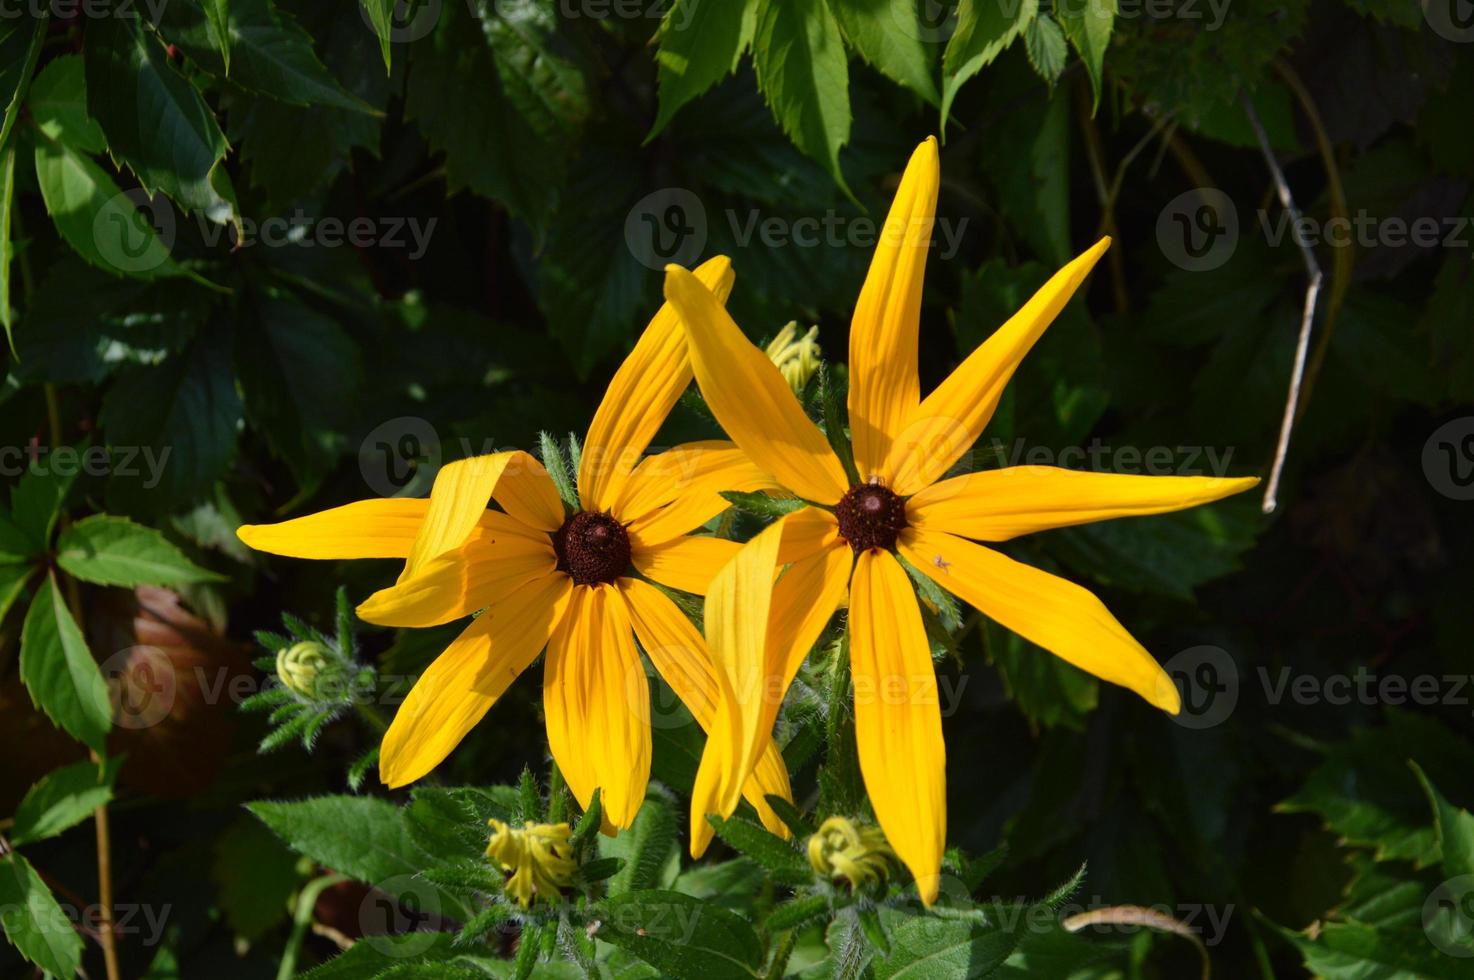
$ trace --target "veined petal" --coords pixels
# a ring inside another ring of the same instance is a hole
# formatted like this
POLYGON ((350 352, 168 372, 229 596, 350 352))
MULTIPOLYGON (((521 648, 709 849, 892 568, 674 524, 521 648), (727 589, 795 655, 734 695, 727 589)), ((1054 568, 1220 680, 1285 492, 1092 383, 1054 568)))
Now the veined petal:
POLYGON ((562 501, 555 485, 540 461, 526 453, 517 453, 494 486, 492 496, 507 513, 529 527, 550 533, 557 531, 563 525, 566 516, 562 501))
MULTIPOLYGON (((539 463, 525 452, 513 451, 475 457, 450 463, 440 470, 433 485, 428 509, 401 576, 402 581, 413 577, 427 561, 463 546, 479 522, 505 473, 510 482, 518 484, 538 480, 552 483, 539 463)), ((522 511, 523 491, 503 495, 522 511)))
POLYGON ((651 545, 688 533, 727 509, 729 504, 720 494, 724 491, 753 491, 779 488, 775 480, 750 460, 735 444, 725 441, 702 441, 682 445, 642 460, 626 484, 623 495, 613 514, 629 525, 630 532, 651 545))
MULTIPOLYGON (((635 633, 651 662, 704 731, 711 730, 722 695, 719 676, 711 661, 703 637, 669 598, 647 583, 627 578, 618 580, 617 585, 627 602, 635 633)), ((766 800, 766 795, 776 795, 791 801, 792 796, 786 767, 775 743, 769 739, 756 768, 743 787, 743 796, 756 810, 763 824, 771 832, 785 838, 791 833, 766 800)))
POLYGON ((718 668, 723 696, 699 768, 692 801, 692 854, 699 857, 709 842, 713 831, 703 816, 709 812, 729 816, 738 801, 732 783, 743 779, 755 763, 754 750, 770 735, 784 696, 803 660, 844 596, 851 565, 850 549, 834 540, 796 558, 773 584, 783 552, 788 548, 788 527, 802 511, 775 523, 747 544, 713 581, 705 610, 708 647, 718 668), (717 655, 715 642, 724 643, 724 656, 717 655), (766 576, 767 592, 760 585, 766 576))
POLYGON ((447 623, 495 603, 532 580, 552 574, 558 562, 550 540, 543 534, 540 540, 517 534, 497 535, 478 531, 460 548, 423 563, 414 574, 372 595, 356 609, 359 617, 368 622, 395 627, 425 627, 447 623))
POLYGON ((429 500, 410 498, 384 498, 363 500, 272 525, 244 525, 237 529, 237 536, 251 549, 295 558, 322 559, 407 558, 430 506, 429 500))
POLYGON ((667 266, 665 293, 685 324, 692 366, 698 383, 709 407, 728 435, 761 467, 800 497, 822 503, 835 503, 849 487, 844 470, 822 433, 806 415, 778 368, 743 335, 716 297, 691 274, 677 265, 667 266))
POLYGON ((893 200, 854 311, 850 334, 848 411, 856 463, 861 481, 877 474, 888 482, 891 475, 883 469, 892 443, 919 402, 918 355, 918 331, 924 271, 932 233, 940 179, 936 138, 929 138, 914 151, 893 200))
POLYGON ((1022 534, 1116 518, 1165 513, 1205 504, 1251 488, 1259 483, 1259 478, 1224 478, 1185 476, 1148 476, 1078 471, 1044 466, 1016 466, 964 475, 936 483, 920 491, 907 502, 908 521, 915 526, 985 541, 1003 541, 1022 534))
POLYGON ((945 759, 937 681, 924 626, 911 581, 890 552, 869 550, 859 554, 853 577, 849 625, 857 742, 862 775, 875 813, 889 843, 914 875, 924 904, 930 906, 938 895, 946 825, 945 759))
POLYGON ((808 507, 788 515, 784 521, 783 538, 778 557, 779 566, 796 562, 825 550, 838 540, 838 522, 833 514, 820 508, 808 507))
POLYGON ((937 480, 980 436, 1018 364, 1073 295, 1110 244, 1110 238, 1105 238, 1057 272, 1022 308, 981 345, 962 364, 912 411, 903 430, 890 447, 885 469, 892 477, 892 490, 905 497, 914 494, 937 480))
MULTIPOLYGON (((629 474, 692 378, 684 331, 674 308, 668 302, 656 313, 632 351, 615 374, 589 428, 582 452, 578 478, 582 506, 585 510, 609 512, 617 505, 629 474)), ((724 304, 734 282, 730 259, 719 255, 698 267, 694 274, 720 301, 724 304)))
POLYGON ((1157 707, 1176 715, 1180 710, 1180 697, 1172 680, 1094 595, 1076 584, 953 535, 914 527, 903 530, 898 543, 899 550, 914 566, 943 587, 1005 627, 1101 679, 1131 689, 1157 707))
POLYGON ((737 553, 740 547, 739 543, 709 536, 694 536, 680 537, 653 545, 648 545, 631 531, 631 562, 641 573, 667 587, 704 596, 716 572, 737 553))
POLYGON ((573 586, 565 576, 550 576, 521 588, 474 621, 425 671, 398 710, 383 741, 379 766, 382 782, 393 788, 418 780, 440 763, 470 730, 515 679, 537 657, 563 615, 573 586))
POLYGON ((608 825, 621 829, 630 826, 643 801, 649 773, 651 747, 648 682, 635 646, 625 604, 613 585, 602 584, 576 587, 566 616, 549 642, 544 681, 544 704, 550 749, 577 801, 587 810, 596 789, 600 791, 604 817, 608 825))

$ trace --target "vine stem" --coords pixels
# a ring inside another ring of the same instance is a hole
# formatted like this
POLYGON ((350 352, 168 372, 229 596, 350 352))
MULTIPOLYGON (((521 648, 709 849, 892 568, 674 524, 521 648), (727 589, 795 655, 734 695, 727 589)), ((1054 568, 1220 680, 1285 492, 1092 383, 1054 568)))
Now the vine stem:
POLYGON ((329 874, 309 881, 303 887, 299 895, 293 918, 293 926, 276 975, 278 980, 290 980, 296 972, 296 966, 302 945, 311 926, 317 900, 326 889, 348 880, 346 876, 339 874, 329 874))
MULTIPOLYGON (((98 938, 103 952, 107 980, 120 980, 121 972, 116 948, 111 850, 110 820, 107 805, 103 804, 94 809, 94 818, 97 858, 99 914, 98 938)), ((55 386, 48 384, 43 388, 53 449, 60 445, 62 436, 59 406, 55 386)), ((75 578, 64 576, 68 604, 73 618, 85 637, 85 628, 80 594, 75 578)), ((89 757, 93 764, 102 767, 103 757, 95 750, 89 749, 89 757)))

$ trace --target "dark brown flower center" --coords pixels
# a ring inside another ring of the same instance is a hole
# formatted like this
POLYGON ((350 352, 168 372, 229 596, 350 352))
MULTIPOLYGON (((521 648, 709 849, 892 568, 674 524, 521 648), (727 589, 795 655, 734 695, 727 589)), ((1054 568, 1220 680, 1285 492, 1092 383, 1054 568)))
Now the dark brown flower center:
POLYGON ((840 533, 857 553, 874 548, 889 550, 894 548, 898 534, 907 526, 904 501, 890 489, 878 484, 861 484, 853 487, 841 498, 835 510, 840 533))
POLYGON ((571 516, 553 536, 553 544, 558 560, 557 568, 569 574, 576 584, 585 585, 612 582, 627 571, 630 563, 631 547, 626 528, 607 513, 580 512, 571 516))

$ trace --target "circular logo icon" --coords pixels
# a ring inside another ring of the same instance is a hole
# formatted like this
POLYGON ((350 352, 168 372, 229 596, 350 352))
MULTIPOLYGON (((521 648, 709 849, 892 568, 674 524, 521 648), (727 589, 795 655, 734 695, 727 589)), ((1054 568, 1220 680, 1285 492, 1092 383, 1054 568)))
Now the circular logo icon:
POLYGON ((1239 676, 1235 662, 1228 652, 1216 646, 1204 645, 1189 648, 1180 652, 1163 665, 1166 675, 1177 688, 1181 702, 1181 712, 1172 718, 1178 724, 1189 729, 1200 730, 1214 727, 1228 719, 1237 705, 1239 694, 1239 676))
POLYGON ((1451 957, 1466 958, 1474 957, 1474 875, 1461 875, 1443 882, 1429 895, 1423 907, 1422 920, 1424 931, 1430 942, 1443 953, 1451 957))
POLYGON ((441 916, 441 903, 438 891, 427 881, 412 875, 398 875, 381 882, 366 894, 359 908, 358 920, 362 941, 381 954, 396 958, 417 956, 429 949, 437 940, 441 916))
POLYGON ((1425 444, 1422 454, 1422 463, 1425 476, 1436 491, 1448 498, 1461 501, 1474 500, 1474 415, 1449 421, 1434 431, 1425 444))
POLYGON ((707 241, 708 226, 705 209, 699 197, 692 191, 682 188, 662 188, 642 198, 629 210, 624 227, 625 241, 632 255, 644 266, 658 272, 671 263, 689 267, 700 257, 707 241))
POLYGON ((442 0, 396 0, 385 24, 376 24, 369 12, 369 3, 359 3, 359 11, 364 21, 374 33, 383 39, 393 43, 410 43, 428 36, 438 23, 442 8, 442 0))
POLYGON ((1446 40, 1457 43, 1465 43, 1474 41, 1474 0, 1422 0, 1421 4, 1425 20, 1436 34, 1446 40))
POLYGON ((1190 272, 1209 271, 1220 267, 1230 259, 1236 249, 1239 233, 1238 211, 1227 194, 1215 188, 1197 188, 1183 193, 1172 199, 1159 215, 1156 226, 1158 244, 1165 257, 1178 267, 1190 272))
POLYGON ((892 3, 890 7, 894 24, 905 35, 927 43, 938 43, 947 41, 955 32, 957 24, 957 5, 951 0, 917 0, 917 4, 892 3))
POLYGON ((416 496, 427 490, 441 464, 442 456, 440 440, 435 429, 428 420, 413 416, 403 416, 384 422, 369 432, 360 445, 359 456, 360 472, 367 485, 376 493, 383 497, 416 496))
POLYGON ((151 197, 139 187, 115 195, 101 206, 94 217, 92 231, 93 241, 101 258, 118 271, 128 274, 143 274, 157 269, 169 262, 176 235, 176 225, 173 211, 163 194, 151 197))
POLYGON ((169 717, 175 703, 178 682, 172 661, 164 650, 151 646, 134 646, 120 651, 107 658, 99 667, 108 686, 114 724, 121 729, 148 729, 169 717))

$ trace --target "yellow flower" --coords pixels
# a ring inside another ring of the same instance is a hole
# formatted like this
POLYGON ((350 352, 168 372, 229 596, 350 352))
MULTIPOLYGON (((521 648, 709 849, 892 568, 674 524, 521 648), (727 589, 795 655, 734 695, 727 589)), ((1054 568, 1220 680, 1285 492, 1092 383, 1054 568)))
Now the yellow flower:
POLYGON ((891 872, 896 856, 879 828, 871 826, 857 826, 845 817, 833 816, 826 820, 808 841, 808 856, 815 873, 831 881, 847 883, 853 892, 883 885, 891 872))
MULTIPOLYGON (((414 782, 438 765, 546 646, 543 693, 549 747, 571 790, 585 809, 599 788, 606 832, 629 826, 644 799, 651 750, 649 686, 635 641, 703 728, 710 729, 722 698, 721 681, 699 632, 664 593, 644 579, 699 595, 739 546, 714 537, 686 535, 728 507, 720 490, 770 488, 773 482, 728 441, 696 442, 640 459, 692 377, 684 334, 673 307, 667 304, 657 313, 613 379, 588 431, 578 473, 580 509, 569 516, 545 468, 525 452, 504 452, 451 463, 438 473, 429 499, 368 499, 277 525, 241 527, 240 539, 259 550, 303 558, 400 558, 407 562, 397 584, 370 597, 357 611, 365 621, 400 627, 434 626, 482 612, 422 675, 396 714, 381 746, 380 777, 391 788, 414 782)), ((766 738, 745 785, 747 796, 771 831, 786 835, 786 827, 765 801, 765 794, 790 795, 787 773, 773 740, 766 738)), ((701 266, 693 280, 718 306, 732 288, 730 261, 718 257, 701 266)))
POLYGON ((528 820, 522 829, 516 829, 494 818, 487 821, 493 831, 485 855, 499 862, 503 871, 511 872, 505 887, 525 909, 537 897, 550 901, 570 886, 576 866, 570 842, 571 829, 568 823, 536 824, 528 820))
MULTIPOLYGON (((735 702, 721 707, 698 774, 691 812, 729 814, 803 658, 846 593, 859 761, 878 821, 930 904, 936 897, 945 837, 945 758, 936 680, 916 596, 897 554, 944 588, 1016 633, 1104 680, 1127 687, 1170 713, 1179 711, 1178 692, 1156 662, 1088 590, 975 543, 1115 517, 1160 513, 1213 501, 1253 486, 1257 480, 1115 475, 1028 465, 940 479, 979 437, 1020 360, 1076 291, 1110 242, 1105 239, 1061 270, 926 398, 921 399, 917 371, 919 307, 939 182, 937 145, 930 139, 917 149, 901 181, 855 309, 850 334, 849 422, 860 483, 852 486, 843 465, 768 358, 748 341, 711 292, 683 268, 668 267, 665 294, 687 326, 694 373, 713 415, 741 449, 790 493, 811 503, 758 534, 717 576, 705 596, 708 646, 727 679, 735 702)), ((693 821, 693 851, 710 840, 693 821)))

